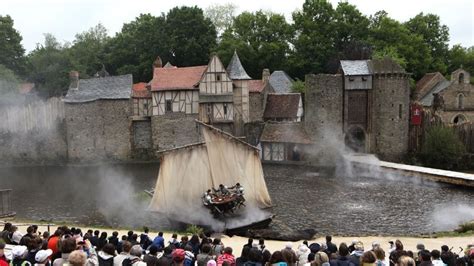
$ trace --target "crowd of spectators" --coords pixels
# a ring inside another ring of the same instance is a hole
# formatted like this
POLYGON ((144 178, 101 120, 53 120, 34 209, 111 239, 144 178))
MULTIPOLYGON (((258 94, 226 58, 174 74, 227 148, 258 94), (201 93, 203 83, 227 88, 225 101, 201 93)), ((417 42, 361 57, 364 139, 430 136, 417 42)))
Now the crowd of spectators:
POLYGON ((60 227, 51 235, 47 232, 40 233, 37 226, 29 226, 25 235, 21 234, 16 226, 6 222, 3 230, 0 234, 0 266, 11 265, 15 266, 36 265, 58 266, 63 265, 81 266, 86 265, 113 266, 194 266, 316 266, 469 266, 473 266, 474 258, 474 246, 469 246, 457 253, 451 251, 448 246, 442 245, 440 251, 436 249, 429 251, 420 243, 415 251, 410 251, 405 249, 401 241, 390 242, 390 246, 385 251, 379 242, 373 242, 369 248, 365 248, 362 242, 355 240, 350 244, 342 243, 338 246, 332 242, 331 236, 327 236, 325 243, 309 243, 305 241, 296 248, 291 242, 286 243, 281 250, 269 250, 265 245, 264 239, 255 240, 250 238, 240 251, 240 256, 229 246, 225 246, 219 238, 212 239, 209 235, 202 234, 189 237, 185 235, 178 239, 178 234, 173 234, 171 238, 166 240, 161 231, 154 238, 150 234, 148 228, 144 228, 144 232, 139 235, 132 231, 125 235, 119 237, 118 231, 109 236, 106 232, 88 230, 84 232, 79 228, 60 227), (7 253, 6 243, 9 249, 7 253))

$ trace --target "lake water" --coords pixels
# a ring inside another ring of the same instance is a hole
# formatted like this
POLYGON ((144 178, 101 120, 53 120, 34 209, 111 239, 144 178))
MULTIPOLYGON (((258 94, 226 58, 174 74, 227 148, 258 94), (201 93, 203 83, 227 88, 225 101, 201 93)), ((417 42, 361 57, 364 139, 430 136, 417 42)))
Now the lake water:
MULTIPOLYGON (((412 234, 427 233, 439 230, 453 229, 458 222, 474 218, 474 194, 471 189, 429 182, 412 182, 410 178, 402 178, 398 180, 389 180, 382 177, 332 177, 319 175, 309 168, 290 166, 265 165, 264 169, 267 185, 274 204, 273 212, 277 215, 272 227, 282 230, 286 228, 299 229, 312 228, 321 233, 352 235, 373 234, 412 234)), ((154 228, 169 228, 169 223, 162 217, 146 212, 146 199, 141 192, 154 186, 159 168, 159 164, 120 164, 96 166, 64 166, 0 168, 0 188, 13 188, 12 202, 18 218, 32 219, 36 220, 73 222, 89 225, 99 225, 129 227, 139 227, 145 225, 154 228)))

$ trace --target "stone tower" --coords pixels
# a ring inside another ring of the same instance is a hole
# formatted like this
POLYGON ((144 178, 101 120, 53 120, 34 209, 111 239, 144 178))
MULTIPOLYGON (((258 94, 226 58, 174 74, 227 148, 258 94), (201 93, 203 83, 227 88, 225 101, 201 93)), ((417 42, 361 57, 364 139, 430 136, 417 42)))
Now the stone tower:
POLYGON ((306 94, 305 95, 305 118, 304 122, 306 131, 315 142, 316 146, 314 152, 310 153, 322 164, 329 163, 323 160, 333 161, 338 150, 341 146, 343 135, 343 123, 342 119, 343 113, 343 86, 342 75, 316 74, 318 75, 310 74, 305 77, 306 94))
POLYGON ((236 51, 235 51, 231 60, 226 69, 228 74, 230 78, 233 82, 233 93, 234 115, 234 134, 237 136, 244 136, 244 125, 249 122, 249 96, 248 81, 252 79, 250 77, 246 72, 241 63, 236 51))
POLYGON ((373 93, 372 116, 373 133, 371 138, 374 144, 370 152, 378 154, 382 159, 398 161, 402 159, 403 155, 407 152, 408 146, 409 116, 410 91, 409 82, 409 74, 395 62, 388 58, 383 59, 378 59, 370 60, 369 64, 373 77, 373 93))

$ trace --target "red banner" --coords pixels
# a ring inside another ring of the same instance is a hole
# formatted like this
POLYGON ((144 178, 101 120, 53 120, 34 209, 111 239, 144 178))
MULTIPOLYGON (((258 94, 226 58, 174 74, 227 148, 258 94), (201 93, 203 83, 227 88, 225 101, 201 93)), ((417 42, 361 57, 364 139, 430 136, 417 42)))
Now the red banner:
POLYGON ((422 121, 422 114, 423 112, 422 107, 416 104, 413 104, 411 107, 411 124, 414 125, 421 125, 422 121))

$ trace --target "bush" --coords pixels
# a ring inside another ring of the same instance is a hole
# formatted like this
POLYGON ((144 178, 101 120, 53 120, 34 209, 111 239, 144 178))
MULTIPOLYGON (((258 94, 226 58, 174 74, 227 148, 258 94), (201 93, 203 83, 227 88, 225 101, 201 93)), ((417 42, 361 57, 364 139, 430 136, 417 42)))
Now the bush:
POLYGON ((458 167, 461 160, 465 153, 465 148, 463 144, 459 139, 453 128, 438 125, 429 129, 424 140, 420 156, 421 161, 427 166, 436 168, 447 169, 454 169, 458 167))
POLYGON ((194 225, 189 225, 186 229, 186 233, 192 235, 197 234, 195 235, 199 235, 203 233, 204 231, 204 229, 198 226, 194 225))

